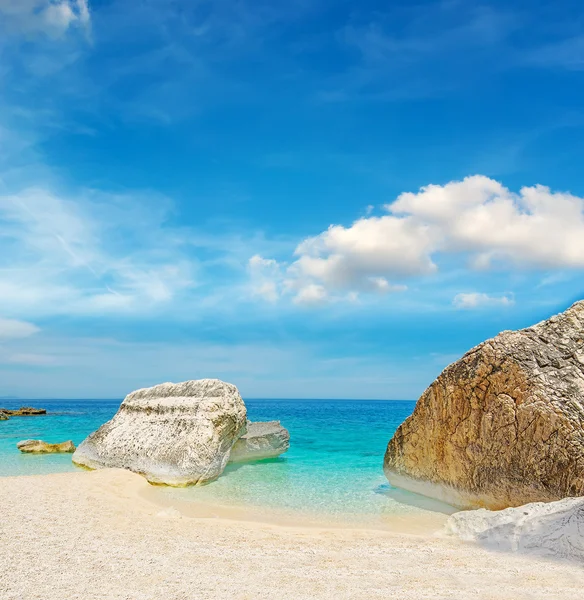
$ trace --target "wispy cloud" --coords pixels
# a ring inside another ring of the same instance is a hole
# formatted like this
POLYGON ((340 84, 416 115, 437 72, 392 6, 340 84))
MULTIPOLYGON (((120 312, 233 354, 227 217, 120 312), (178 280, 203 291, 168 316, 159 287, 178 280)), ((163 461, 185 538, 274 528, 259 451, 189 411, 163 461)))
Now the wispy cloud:
POLYGON ((577 36, 557 40, 526 51, 523 57, 524 64, 532 67, 555 68, 578 71, 584 70, 584 35, 577 35, 577 36))
MULTIPOLYGON (((42 367, 53 366, 56 362, 54 357, 49 355, 36 354, 32 353, 19 353, 15 354, 9 354, 3 362, 16 365, 22 365, 32 367, 42 367)), ((2 361, 2 357, 0 354, 0 361, 2 361)))
POLYGON ((29 311, 36 314, 105 313, 115 311, 131 313, 147 310, 160 303, 167 302, 194 284, 194 261, 185 253, 186 242, 179 229, 165 226, 168 209, 162 207, 169 202, 155 197, 149 200, 145 195, 139 200, 131 197, 110 195, 89 190, 81 191, 77 197, 64 197, 43 188, 31 188, 12 195, 0 196, 0 245, 3 251, 0 261, 0 310, 10 313, 29 311), (150 210, 144 206, 158 202, 158 208, 150 210))
POLYGON ((17 339, 28 337, 40 331, 38 327, 32 323, 13 319, 4 319, 0 318, 0 340, 17 339))
POLYGON ((333 102, 362 100, 377 101, 407 100, 441 96, 458 89, 478 72, 495 71, 500 69, 500 58, 507 50, 507 40, 519 26, 517 16, 510 10, 503 10, 486 5, 468 4, 457 2, 432 2, 424 5, 423 10, 418 6, 392 6, 380 13, 355 12, 352 21, 337 31, 336 42, 340 47, 353 53, 342 72, 324 80, 326 85, 319 93, 320 100, 333 102), (450 67, 446 70, 439 66, 447 61, 450 67))
POLYGON ((30 343, 24 339, 9 352, 0 347, 0 369, 4 390, 21 397, 66 397, 121 398, 132 390, 164 381, 180 381, 205 377, 215 377, 235 383, 245 397, 331 398, 357 398, 366 394, 368 398, 412 398, 411 382, 415 381, 417 394, 437 373, 440 367, 426 360, 423 365, 408 366, 401 360, 388 361, 386 356, 365 356, 352 349, 343 357, 332 358, 327 345, 321 342, 309 343, 290 340, 224 343, 198 340, 145 342, 125 341, 95 337, 68 337, 51 335, 30 343), (34 369, 34 377, 23 377, 22 372, 34 369))
POLYGON ((0 0, 0 13, 4 18, 7 29, 12 35, 19 34, 32 35, 43 34, 53 38, 59 38, 66 34, 69 29, 79 27, 87 30, 90 25, 90 13, 87 0, 0 0))
POLYGON ((510 295, 495 296, 484 293, 472 292, 468 293, 460 293, 455 296, 453 300, 453 306, 458 309, 470 310, 488 307, 507 307, 514 304, 514 298, 510 295))

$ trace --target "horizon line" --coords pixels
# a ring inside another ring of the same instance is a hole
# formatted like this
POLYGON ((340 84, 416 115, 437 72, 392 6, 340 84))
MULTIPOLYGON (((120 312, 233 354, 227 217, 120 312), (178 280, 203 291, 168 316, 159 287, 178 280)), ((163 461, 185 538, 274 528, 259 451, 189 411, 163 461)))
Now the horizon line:
MULTIPOLYGON (((387 402, 417 402, 413 399, 377 398, 313 398, 277 397, 279 398, 265 396, 267 397, 241 397, 245 401, 265 400, 282 401, 310 401, 314 402, 319 401, 364 401, 387 402)), ((89 398, 71 397, 66 398, 48 397, 44 398, 40 397, 35 398, 29 397, 1 397, 0 401, 14 402, 15 401, 41 401, 45 402, 58 401, 114 401, 121 402, 125 398, 105 398, 93 397, 89 398)))

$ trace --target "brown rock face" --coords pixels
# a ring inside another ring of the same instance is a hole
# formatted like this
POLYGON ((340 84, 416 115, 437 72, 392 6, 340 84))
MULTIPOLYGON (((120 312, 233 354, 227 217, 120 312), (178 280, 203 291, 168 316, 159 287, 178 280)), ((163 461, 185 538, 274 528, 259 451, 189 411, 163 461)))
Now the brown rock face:
POLYGON ((584 301, 580 301, 563 313, 529 328, 514 332, 506 331, 476 347, 446 369, 420 398, 413 413, 398 429, 389 443, 384 460, 384 471, 391 484, 437 498, 463 508, 482 507, 500 509, 532 502, 558 500, 568 496, 584 496, 584 301))

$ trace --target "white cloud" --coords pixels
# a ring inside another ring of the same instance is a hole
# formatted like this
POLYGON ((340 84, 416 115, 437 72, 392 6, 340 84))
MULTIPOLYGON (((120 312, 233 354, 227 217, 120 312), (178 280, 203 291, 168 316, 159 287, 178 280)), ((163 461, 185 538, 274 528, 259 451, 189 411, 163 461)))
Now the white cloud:
POLYGON ((381 293, 405 290, 404 280, 413 277, 427 276, 436 272, 441 258, 451 257, 475 270, 496 267, 508 269, 550 269, 561 268, 584 269, 584 199, 564 192, 554 192, 542 185, 521 188, 520 193, 514 193, 500 183, 487 177, 478 175, 444 185, 431 185, 421 188, 418 193, 403 193, 392 203, 385 206, 387 215, 360 218, 350 226, 332 225, 325 231, 300 243, 296 248, 294 261, 285 269, 283 289, 297 292, 313 285, 319 286, 328 294, 367 292, 381 293))
POLYGON ((170 301, 193 284, 194 263, 185 251, 186 235, 178 229, 165 226, 166 213, 164 199, 156 198, 157 208, 147 209, 150 200, 146 195, 138 199, 102 194, 91 191, 82 192, 74 199, 56 194, 44 188, 31 188, 12 195, 0 196, 0 309, 13 314, 99 314, 109 312, 143 312, 170 301))
POLYGON ((513 297, 509 295, 498 296, 494 296, 483 293, 471 292, 473 293, 460 293, 455 296, 453 300, 453 305, 459 309, 475 309, 484 307, 495 306, 505 307, 513 305, 515 301, 513 297))
POLYGON ((276 260, 272 259, 266 259, 258 255, 253 255, 248 262, 248 269, 250 273, 252 290, 252 294, 260 297, 269 302, 275 302, 280 298, 281 292, 282 276, 280 266, 276 260))
POLYGON ((12 319, 4 319, 0 318, 0 340, 24 338, 36 333, 41 330, 35 325, 29 322, 12 319))
POLYGON ((249 259, 249 267, 252 272, 257 273, 262 273, 267 270, 277 269, 278 265, 277 261, 273 259, 266 259, 261 256, 256 254, 249 259))
POLYGON ((432 273, 436 268, 430 257, 430 252, 434 244, 433 233, 428 227, 409 218, 397 218, 391 216, 361 218, 350 227, 332 226, 320 235, 307 239, 298 246, 295 253, 299 257, 289 271, 298 278, 307 278, 319 280, 332 289, 358 288, 370 288, 372 279, 387 276, 403 276, 432 273))
POLYGON ((300 289, 293 299, 294 303, 301 305, 319 305, 325 303, 327 300, 327 293, 325 289, 322 285, 312 284, 308 284, 300 289))
POLYGON ((270 302, 276 302, 280 296, 276 282, 267 281, 259 285, 255 290, 256 294, 262 297, 270 302))
POLYGON ((40 354, 26 353, 18 353, 20 354, 15 354, 8 357, 7 362, 14 364, 32 366, 49 366, 55 364, 55 359, 53 356, 40 354))
POLYGON ((87 0, 0 0, 0 14, 6 19, 12 33, 43 33, 54 38, 62 37, 68 30, 76 26, 88 29, 90 22, 90 12, 87 0))
POLYGON ((565 267, 570 268, 584 268, 584 199, 567 193, 555 192, 544 186, 523 187, 517 195, 498 182, 483 176, 471 176, 459 182, 452 182, 442 186, 432 185, 422 188, 418 194, 408 193, 400 195, 397 201, 386 207, 391 213, 405 219, 412 218, 436 232, 438 242, 433 250, 458 253, 467 252, 472 255, 475 267, 483 268, 488 267, 495 261, 522 267, 549 268, 565 267))

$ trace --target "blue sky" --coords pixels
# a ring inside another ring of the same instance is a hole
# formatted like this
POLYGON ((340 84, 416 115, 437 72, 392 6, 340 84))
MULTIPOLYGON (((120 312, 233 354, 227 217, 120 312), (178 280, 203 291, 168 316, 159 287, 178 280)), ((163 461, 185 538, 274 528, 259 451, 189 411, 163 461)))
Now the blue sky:
POLYGON ((523 327, 561 310, 583 296, 584 246, 584 108, 584 9, 579 1, 484 2, 445 1, 395 2, 199 0, 0 0, 0 397, 121 397, 133 389, 169 380, 216 377, 234 382, 246 397, 415 399, 446 365, 474 345, 504 329, 523 327))

